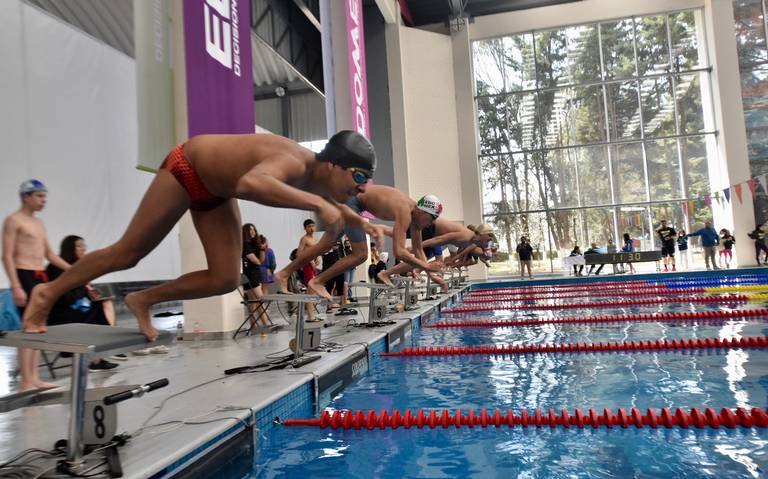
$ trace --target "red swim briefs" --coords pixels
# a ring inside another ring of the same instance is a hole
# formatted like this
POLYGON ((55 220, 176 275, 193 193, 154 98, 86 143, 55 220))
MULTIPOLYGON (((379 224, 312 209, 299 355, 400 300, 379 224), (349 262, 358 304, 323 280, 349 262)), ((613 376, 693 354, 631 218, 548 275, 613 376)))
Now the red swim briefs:
POLYGON ((227 201, 227 199, 215 196, 207 189, 197 173, 186 158, 183 149, 183 144, 180 144, 172 149, 161 166, 161 169, 165 169, 171 173, 187 192, 191 201, 190 209, 194 211, 207 211, 215 208, 227 201))

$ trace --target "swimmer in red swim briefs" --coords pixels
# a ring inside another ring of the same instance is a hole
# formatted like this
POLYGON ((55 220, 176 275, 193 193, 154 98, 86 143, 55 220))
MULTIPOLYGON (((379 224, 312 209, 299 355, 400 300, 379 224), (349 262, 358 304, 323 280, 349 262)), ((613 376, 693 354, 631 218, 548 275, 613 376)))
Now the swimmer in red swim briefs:
MULTIPOLYGON (((325 226, 325 234, 334 240, 342 228, 342 217, 337 205, 364 191, 376 165, 375 150, 365 137, 353 131, 342 131, 333 136, 325 150, 316 154, 289 139, 269 134, 227 135, 203 135, 194 137, 171 151, 144 196, 131 222, 120 240, 111 246, 89 253, 54 281, 35 286, 24 315, 23 330, 30 333, 45 332, 45 322, 52 306, 62 294, 105 274, 133 267, 162 241, 185 212, 189 210, 206 255, 207 269, 185 274, 175 280, 125 296, 125 304, 138 319, 140 332, 153 342, 159 334, 152 324, 149 312, 151 306, 160 302, 208 297, 228 292, 238 287, 241 249, 240 215, 236 199, 252 201, 269 206, 314 211, 325 226)), ((360 220, 358 227, 373 230, 365 221, 360 220)))

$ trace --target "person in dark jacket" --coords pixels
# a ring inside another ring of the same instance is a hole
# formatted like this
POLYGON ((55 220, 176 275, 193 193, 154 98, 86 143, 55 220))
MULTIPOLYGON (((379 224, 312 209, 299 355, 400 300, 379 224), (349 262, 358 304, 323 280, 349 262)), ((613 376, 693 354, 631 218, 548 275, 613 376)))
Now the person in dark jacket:
POLYGON ((706 267, 707 270, 713 269, 718 270, 719 268, 715 260, 715 253, 716 247, 719 243, 719 236, 717 231, 713 227, 711 221, 706 221, 704 227, 693 233, 688 234, 687 237, 698 236, 701 238, 702 246, 704 250, 704 254, 706 267), (711 262, 711 268, 710 265, 710 260, 711 262))
MULTIPOLYGON (((597 244, 592 242, 589 249, 584 252, 584 256, 596 254, 600 254, 600 251, 598 249, 597 244)), ((587 274, 588 275, 592 274, 594 269, 594 268, 599 265, 591 264, 587 274)), ((599 275, 605 264, 600 264, 597 270, 594 274, 599 275)))
POLYGON ((679 230, 676 242, 679 253, 681 269, 687 269, 688 264, 687 261, 688 239, 686 232, 683 230, 679 230))
POLYGON ((521 280, 525 275, 525 270, 527 267, 529 279, 533 279, 532 272, 532 265, 533 249, 526 236, 522 236, 516 250, 517 251, 520 263, 520 268, 521 280))
POLYGON ((761 266, 760 255, 761 250, 765 255, 764 259, 762 264, 768 264, 768 247, 766 244, 766 229, 768 229, 765 223, 757 226, 752 232, 748 233, 748 237, 754 240, 756 264, 761 266))
MULTIPOLYGON (((573 267, 575 276, 582 276, 583 274, 584 265, 578 265, 574 264, 573 267)), ((582 256, 579 245, 575 245, 569 256, 571 257, 578 256, 582 256)))

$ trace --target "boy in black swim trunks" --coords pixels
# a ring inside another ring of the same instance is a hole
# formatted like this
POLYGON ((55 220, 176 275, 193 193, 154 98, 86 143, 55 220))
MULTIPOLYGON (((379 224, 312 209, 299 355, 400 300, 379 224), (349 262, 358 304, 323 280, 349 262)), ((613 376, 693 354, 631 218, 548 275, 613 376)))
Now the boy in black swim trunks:
POLYGON ((667 225, 667 220, 661 220, 661 227, 656 231, 661 240, 662 248, 661 250, 664 263, 664 271, 668 271, 668 265, 671 265, 671 270, 676 272, 674 253, 675 255, 675 247, 677 232, 673 227, 667 225))

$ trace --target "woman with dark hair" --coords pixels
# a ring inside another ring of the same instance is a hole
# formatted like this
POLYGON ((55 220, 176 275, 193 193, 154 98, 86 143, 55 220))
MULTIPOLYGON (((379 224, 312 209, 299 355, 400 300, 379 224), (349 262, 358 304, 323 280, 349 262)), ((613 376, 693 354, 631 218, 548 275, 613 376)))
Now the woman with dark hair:
MULTIPOLYGON (((261 247, 264 253, 264 260, 261 265, 262 285, 274 284, 274 273, 276 269, 276 260, 274 251, 269 246, 267 238, 263 235, 260 236, 261 247)), ((262 288, 262 292, 267 293, 264 286, 262 288)))
MULTIPOLYGON (((624 245, 621 250, 623 252, 634 252, 634 244, 628 232, 623 234, 624 245)), ((628 264, 630 269, 630 273, 636 273, 636 271, 633 266, 634 265, 630 262, 626 264, 628 264)))
POLYGON ((246 297, 251 302, 247 305, 251 314, 258 314, 259 318, 264 325, 268 324, 262 305, 258 300, 264 295, 261 285, 262 281, 263 283, 261 266, 264 262, 265 258, 264 252, 258 231, 252 223, 247 223, 242 226, 242 270, 248 281, 243 285, 246 297))
MULTIPOLYGON (((101 293, 90 285, 86 284, 70 291, 61 296, 52 308, 47 324, 55 325, 78 323, 115 326, 115 313, 112 301, 102 299, 101 293)), ((86 245, 83 238, 75 235, 69 235, 61 241, 59 256, 70 264, 74 264, 86 254, 86 245)), ((89 365, 90 370, 107 370, 115 368, 117 364, 98 358, 94 358, 89 365)), ((46 269, 48 277, 53 280, 62 274, 63 270, 49 263, 46 269)))

